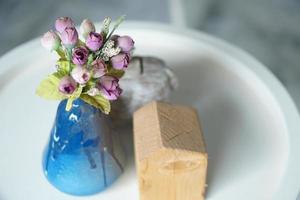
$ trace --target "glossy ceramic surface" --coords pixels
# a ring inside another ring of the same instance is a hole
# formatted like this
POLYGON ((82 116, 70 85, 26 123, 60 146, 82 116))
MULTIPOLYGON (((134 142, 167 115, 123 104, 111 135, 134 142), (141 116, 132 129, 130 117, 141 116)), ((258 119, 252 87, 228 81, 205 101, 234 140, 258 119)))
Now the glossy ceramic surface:
POLYGON ((43 161, 43 166, 44 172, 50 183, 60 190, 67 193, 75 195, 87 195, 96 193, 103 190, 114 182, 120 175, 123 171, 124 167, 124 153, 117 134, 111 126, 108 117, 99 110, 80 99, 76 99, 70 111, 65 110, 67 100, 62 101, 58 107, 54 123, 51 131, 49 143, 45 151, 43 161))

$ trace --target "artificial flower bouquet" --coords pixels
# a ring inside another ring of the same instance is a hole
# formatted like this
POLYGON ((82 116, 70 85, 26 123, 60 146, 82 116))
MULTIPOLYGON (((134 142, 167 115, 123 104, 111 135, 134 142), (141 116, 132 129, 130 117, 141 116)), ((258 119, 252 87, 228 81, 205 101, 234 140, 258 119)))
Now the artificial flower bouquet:
POLYGON ((53 100, 62 100, 67 99, 66 110, 70 110, 75 99, 80 98, 87 103, 99 109, 104 113, 108 114, 110 111, 110 101, 116 100, 122 92, 122 90, 119 85, 119 80, 123 75, 129 63, 134 46, 134 42, 131 37, 115 35, 114 32, 124 19, 124 16, 118 18, 110 31, 110 28, 112 19, 108 17, 104 19, 101 30, 97 32, 95 26, 91 20, 87 19, 83 20, 80 26, 80 38, 78 32, 72 19, 68 17, 61 17, 56 20, 55 25, 56 32, 51 30, 45 33, 41 40, 42 45, 48 50, 57 52, 59 58, 56 64, 56 71, 43 80, 37 89, 36 93, 43 98, 53 100))

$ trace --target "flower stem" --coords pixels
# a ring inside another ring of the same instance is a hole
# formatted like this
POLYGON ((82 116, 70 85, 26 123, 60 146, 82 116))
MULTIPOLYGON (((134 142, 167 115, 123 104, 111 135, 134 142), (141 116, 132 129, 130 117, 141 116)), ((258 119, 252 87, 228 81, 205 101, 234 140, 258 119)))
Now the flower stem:
POLYGON ((60 47, 54 51, 58 52, 57 53, 61 58, 65 58, 65 54, 61 47, 60 47))
POLYGON ((67 48, 66 54, 67 52, 67 57, 68 61, 71 61, 72 55, 72 49, 71 48, 67 48))

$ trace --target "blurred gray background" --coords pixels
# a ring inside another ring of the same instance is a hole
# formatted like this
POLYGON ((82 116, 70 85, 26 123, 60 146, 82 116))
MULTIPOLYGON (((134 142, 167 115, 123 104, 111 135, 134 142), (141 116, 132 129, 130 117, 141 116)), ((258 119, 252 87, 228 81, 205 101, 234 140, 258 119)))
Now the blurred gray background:
POLYGON ((70 16, 79 24, 84 17, 99 21, 105 16, 109 16, 116 17, 125 13, 128 20, 154 21, 171 24, 178 26, 194 28, 208 33, 224 39, 229 42, 236 45, 249 52, 271 69, 271 70, 287 88, 296 102, 298 107, 300 107, 300 80, 300 0, 189 0, 84 0, 48 0, 0 0, 0 42, 1 46, 0 51, 0 56, 17 45, 39 36, 46 31, 53 27, 54 20, 59 16, 70 16))
POLYGON ((210 34, 221 38, 246 50, 271 69, 271 70, 286 87, 294 99, 298 107, 300 106, 300 0, 96 0, 25 0, 0 0, 0 55, 1 55, 20 44, 41 35, 43 33, 52 27, 55 19, 59 16, 70 16, 79 24, 83 18, 89 18, 96 21, 100 21, 104 16, 108 16, 116 17, 125 13, 128 20, 155 21, 174 25, 175 26, 188 27, 203 31, 210 34))

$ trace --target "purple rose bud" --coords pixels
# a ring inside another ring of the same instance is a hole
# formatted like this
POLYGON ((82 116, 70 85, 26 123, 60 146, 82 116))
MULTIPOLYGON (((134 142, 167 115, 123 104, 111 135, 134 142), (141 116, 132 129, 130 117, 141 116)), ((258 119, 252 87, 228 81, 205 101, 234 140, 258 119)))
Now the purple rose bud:
POLYGON ((77 66, 71 71, 71 75, 74 80, 78 83, 80 84, 84 84, 88 82, 90 78, 90 74, 88 70, 85 68, 80 66, 77 66))
POLYGON ((81 33, 84 38, 86 38, 90 32, 95 32, 95 27, 92 21, 88 19, 84 19, 82 23, 81 22, 80 31, 81 33))
POLYGON ((134 45, 134 42, 131 37, 127 36, 120 36, 122 37, 118 37, 117 40, 117 46, 119 46, 121 48, 122 52, 128 53, 129 52, 133 49, 134 45))
POLYGON ((63 44, 68 48, 73 48, 77 42, 78 40, 78 34, 75 28, 73 27, 67 27, 61 34, 61 39, 63 44))
POLYGON ((117 40, 120 36, 116 34, 115 34, 111 36, 110 39, 116 42, 117 42, 117 40))
POLYGON ((93 77, 95 78, 98 78, 104 76, 107 72, 107 68, 103 60, 99 59, 98 59, 92 62, 93 73, 93 77))
POLYGON ((108 100, 115 100, 119 97, 122 92, 122 89, 120 88, 118 82, 120 81, 116 78, 111 76, 105 76, 101 77, 99 82, 98 84, 98 88, 102 93, 108 100))
POLYGON ((73 78, 69 76, 65 76, 60 80, 59 87, 59 91, 63 93, 64 94, 72 94, 76 89, 77 85, 73 78))
POLYGON ((93 32, 90 32, 87 37, 86 40, 86 46, 92 51, 96 51, 100 49, 100 48, 103 44, 103 38, 101 34, 93 32))
POLYGON ((89 53, 87 49, 84 47, 78 47, 73 49, 72 58, 73 63, 77 65, 83 65, 87 62, 88 58, 88 53, 89 53))
POLYGON ((111 59, 111 63, 113 67, 114 68, 119 70, 123 70, 123 69, 127 68, 128 64, 129 64, 130 58, 129 54, 123 53, 121 53, 117 55, 112 57, 111 59))
POLYGON ((42 46, 51 51, 54 50, 58 49, 58 48, 60 44, 60 39, 59 37, 55 32, 51 30, 51 31, 46 32, 43 36, 41 40, 41 42, 42 46))
POLYGON ((56 19, 55 23, 55 27, 58 32, 61 33, 67 28, 70 27, 74 27, 74 24, 71 18, 67 17, 60 17, 56 19))

